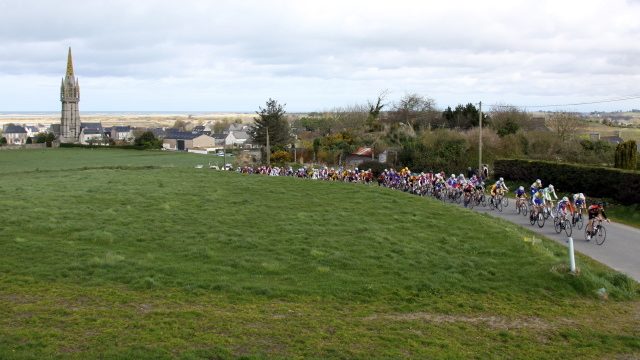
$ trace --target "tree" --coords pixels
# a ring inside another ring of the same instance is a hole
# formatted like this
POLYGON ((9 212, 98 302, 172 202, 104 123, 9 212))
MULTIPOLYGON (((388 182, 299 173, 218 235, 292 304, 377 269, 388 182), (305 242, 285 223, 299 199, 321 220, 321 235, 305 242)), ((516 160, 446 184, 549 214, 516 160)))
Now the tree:
POLYGON ((637 165, 637 150, 636 141, 631 140, 618 144, 615 151, 615 167, 625 169, 635 169, 637 165))
POLYGON ((267 141, 267 128, 269 136, 269 142, 272 147, 283 147, 291 142, 291 131, 290 126, 285 116, 284 106, 279 104, 276 100, 270 98, 266 103, 266 108, 260 107, 256 113, 259 117, 254 117, 254 124, 249 128, 249 133, 255 144, 266 145, 267 141))
POLYGON ((479 110, 472 103, 468 103, 468 104, 464 106, 460 104, 453 110, 448 106, 442 114, 443 118, 447 127, 450 128, 469 129, 473 127, 478 126, 479 122, 479 110))
POLYGON ((134 144, 138 146, 143 146, 150 149, 158 149, 162 147, 162 142, 156 138, 152 131, 146 131, 135 138, 134 144))
POLYGON ((497 133, 501 137, 511 134, 515 134, 519 130, 527 126, 531 121, 531 115, 525 111, 510 105, 500 105, 492 108, 490 112, 491 116, 491 126, 497 133))
POLYGON ((369 110, 368 113, 367 124, 371 131, 377 131, 381 130, 381 126, 379 120, 380 113, 383 108, 386 104, 383 103, 389 90, 384 90, 378 94, 377 98, 375 102, 368 101, 368 106, 369 110))
POLYGON ((545 121, 545 125, 553 131, 559 137, 561 141, 565 141, 570 137, 580 128, 581 124, 580 118, 576 115, 571 113, 565 112, 556 112, 549 116, 545 121))
POLYGON ((32 144, 33 142, 32 138, 31 137, 27 137, 26 142, 24 143, 28 144, 32 144))
POLYGON ((435 100, 414 93, 405 95, 395 104, 389 119, 393 122, 406 124, 416 131, 426 128, 429 128, 435 121, 439 114, 435 111, 435 100))
POLYGON ((1 137, 0 140, 0 145, 5 145, 7 144, 7 140, 6 137, 1 137))
POLYGON ((184 120, 178 119, 174 122, 173 128, 179 129, 181 131, 186 131, 187 124, 184 120))

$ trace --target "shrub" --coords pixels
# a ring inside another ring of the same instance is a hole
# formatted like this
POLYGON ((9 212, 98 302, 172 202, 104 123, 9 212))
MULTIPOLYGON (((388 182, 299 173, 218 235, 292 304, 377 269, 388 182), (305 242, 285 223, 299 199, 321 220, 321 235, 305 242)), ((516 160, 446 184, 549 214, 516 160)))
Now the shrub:
POLYGON ((503 177, 507 180, 533 182, 535 178, 540 178, 548 184, 552 183, 558 189, 569 192, 582 192, 592 197, 612 198, 623 204, 631 204, 640 203, 640 172, 628 171, 619 169, 542 161, 512 159, 514 160, 495 160, 494 165, 495 177, 503 177))
POLYGON ((271 154, 271 161, 275 163, 282 164, 291 160, 291 155, 288 151, 282 150, 277 150, 271 154))

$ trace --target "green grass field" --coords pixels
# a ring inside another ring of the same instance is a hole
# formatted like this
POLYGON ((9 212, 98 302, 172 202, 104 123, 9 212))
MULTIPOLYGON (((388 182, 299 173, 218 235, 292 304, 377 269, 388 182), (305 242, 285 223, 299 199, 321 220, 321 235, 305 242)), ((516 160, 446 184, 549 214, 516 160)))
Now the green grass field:
POLYGON ((567 274, 565 248, 514 225, 456 207, 386 189, 370 186, 245 175, 193 168, 196 163, 207 163, 211 157, 160 152, 72 149, 40 151, 0 151, 0 359, 80 358, 149 359, 178 358, 561 358, 634 358, 640 356, 640 302, 637 283, 585 257, 578 256, 579 276, 567 274), (599 288, 607 289, 607 301, 596 294, 599 288))

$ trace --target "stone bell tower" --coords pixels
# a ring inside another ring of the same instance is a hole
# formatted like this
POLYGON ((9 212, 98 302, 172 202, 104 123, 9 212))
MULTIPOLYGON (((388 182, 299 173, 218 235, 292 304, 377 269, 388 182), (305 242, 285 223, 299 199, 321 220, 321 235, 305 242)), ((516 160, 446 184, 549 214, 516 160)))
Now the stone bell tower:
POLYGON ((71 48, 69 48, 68 55, 66 73, 61 85, 60 98, 62 104, 62 108, 60 132, 60 141, 67 143, 76 143, 79 141, 80 131, 80 120, 78 104, 80 97, 80 93, 78 80, 74 74, 72 57, 71 52, 71 48))

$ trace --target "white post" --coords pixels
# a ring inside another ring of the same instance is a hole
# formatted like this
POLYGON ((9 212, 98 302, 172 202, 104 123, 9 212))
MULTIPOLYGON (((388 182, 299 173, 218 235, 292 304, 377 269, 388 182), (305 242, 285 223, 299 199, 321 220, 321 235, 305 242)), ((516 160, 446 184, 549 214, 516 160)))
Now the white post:
POLYGON ((571 238, 570 236, 568 240, 569 244, 569 253, 570 267, 570 271, 573 273, 575 273, 575 265, 574 248, 572 236, 571 238))

